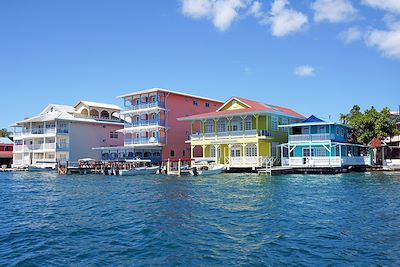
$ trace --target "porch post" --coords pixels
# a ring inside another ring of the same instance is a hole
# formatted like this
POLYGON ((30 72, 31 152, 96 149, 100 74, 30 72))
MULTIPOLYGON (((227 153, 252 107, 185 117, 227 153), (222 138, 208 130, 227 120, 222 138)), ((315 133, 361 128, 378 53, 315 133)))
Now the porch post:
POLYGON ((245 120, 246 116, 241 116, 242 122, 242 134, 244 137, 245 133, 245 120))
POLYGON ((245 162, 245 157, 246 145, 244 142, 242 145, 242 164, 246 163, 245 162))
POLYGON ((192 145, 191 146, 191 159, 195 158, 194 157, 194 147, 196 146, 192 145))
POLYGON ((284 159, 283 154, 283 144, 281 144, 281 166, 283 166, 283 157, 284 159))
POLYGON ((203 152, 202 150, 203 154, 203 160, 205 157, 206 148, 207 146, 206 145, 202 145, 203 152))
POLYGON ((232 117, 228 117, 227 120, 228 118, 228 133, 230 139, 231 133, 231 123, 232 117))
POLYGON ((217 165, 218 163, 218 149, 219 145, 214 145, 215 153, 215 161, 217 165))
POLYGON ((214 128, 215 136, 219 135, 218 134, 218 118, 215 118, 214 121, 214 128))

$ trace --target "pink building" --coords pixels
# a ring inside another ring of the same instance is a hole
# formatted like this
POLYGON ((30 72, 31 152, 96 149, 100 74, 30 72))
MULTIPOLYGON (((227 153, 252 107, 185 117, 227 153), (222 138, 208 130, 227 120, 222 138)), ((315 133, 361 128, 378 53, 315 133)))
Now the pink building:
POLYGON ((213 111, 219 108, 223 102, 204 97, 181 93, 159 88, 153 88, 120 96, 124 101, 124 110, 120 113, 121 119, 125 120, 125 128, 120 131, 124 133, 124 147, 116 147, 102 148, 103 160, 130 159, 137 157, 144 159, 149 159, 155 162, 168 159, 190 157, 190 145, 184 142, 189 139, 190 131, 190 122, 182 121, 178 121, 177 118, 213 111))

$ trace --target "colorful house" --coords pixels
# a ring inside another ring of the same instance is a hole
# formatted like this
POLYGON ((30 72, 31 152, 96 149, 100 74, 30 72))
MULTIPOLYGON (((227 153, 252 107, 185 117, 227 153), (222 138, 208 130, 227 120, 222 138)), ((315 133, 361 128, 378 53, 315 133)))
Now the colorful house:
POLYGON ((232 97, 219 108, 216 111, 178 118, 182 121, 190 122, 190 138, 187 142, 191 145, 191 157, 196 159, 196 155, 200 150, 201 158, 206 159, 212 159, 228 168, 250 168, 255 169, 264 165, 266 157, 277 157, 279 152, 278 145, 287 141, 287 134, 286 130, 277 126, 281 125, 285 125, 302 121, 304 117, 291 109, 263 103, 238 97, 232 97))
POLYGON ((171 158, 186 158, 190 157, 190 146, 185 142, 189 135, 190 122, 178 121, 177 118, 206 112, 214 110, 220 107, 223 103, 219 101, 204 97, 187 94, 159 88, 153 88, 120 96, 124 101, 124 109, 120 114, 125 122, 124 129, 120 130, 124 136, 124 145, 119 147, 101 147, 103 160, 131 159, 138 157, 144 159, 149 159, 153 162, 158 162, 171 158))
POLYGON ((351 128, 347 125, 330 122, 326 122, 312 115, 308 118, 301 122, 287 125, 279 126, 283 129, 287 129, 289 135, 287 143, 281 145, 281 158, 282 166, 299 167, 324 167, 361 166, 371 165, 371 157, 367 155, 367 148, 361 145, 353 143, 349 141, 349 132, 351 128))
POLYGON ((13 156, 13 142, 7 137, 0 137, 0 168, 4 166, 9 167, 7 168, 11 167, 13 156))
POLYGON ((14 148, 13 167, 21 168, 29 166, 46 167, 54 167, 58 161, 67 161, 74 162, 82 158, 88 158, 101 159, 101 153, 91 148, 98 146, 117 146, 123 144, 123 136, 116 131, 123 128, 123 124, 117 115, 120 110, 118 106, 114 105, 87 101, 79 101, 74 106, 54 104, 50 104, 41 112, 36 116, 31 117, 15 123, 12 127, 14 127, 14 148))

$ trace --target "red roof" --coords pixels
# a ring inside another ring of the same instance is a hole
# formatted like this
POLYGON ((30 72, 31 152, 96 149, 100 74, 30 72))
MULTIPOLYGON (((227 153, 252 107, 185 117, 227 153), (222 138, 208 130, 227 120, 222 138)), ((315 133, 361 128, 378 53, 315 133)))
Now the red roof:
POLYGON ((194 115, 182 118, 183 119, 199 118, 206 117, 221 116, 226 115, 230 115, 246 113, 262 112, 277 113, 282 113, 292 117, 305 118, 304 116, 298 113, 291 109, 274 105, 266 104, 260 102, 239 97, 231 97, 225 104, 230 102, 231 100, 236 99, 248 106, 249 108, 230 110, 218 111, 199 114, 194 115))

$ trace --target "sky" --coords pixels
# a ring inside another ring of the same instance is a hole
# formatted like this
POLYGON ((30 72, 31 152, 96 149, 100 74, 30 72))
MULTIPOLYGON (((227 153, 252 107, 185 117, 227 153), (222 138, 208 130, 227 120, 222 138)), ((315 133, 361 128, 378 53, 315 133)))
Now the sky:
POLYGON ((0 129, 26 117, 35 116, 50 103, 74 105, 80 99, 122 105, 122 100, 115 98, 119 95, 149 88, 159 87, 208 97, 224 101, 233 96, 239 96, 272 104, 289 107, 306 116, 313 114, 325 118, 337 119, 339 114, 349 111, 355 103, 364 109, 374 106, 378 108, 388 107, 396 111, 400 104, 400 0, 173 0, 119 1, 89 0, 82 1, 44 0, 0 0, 0 129))

